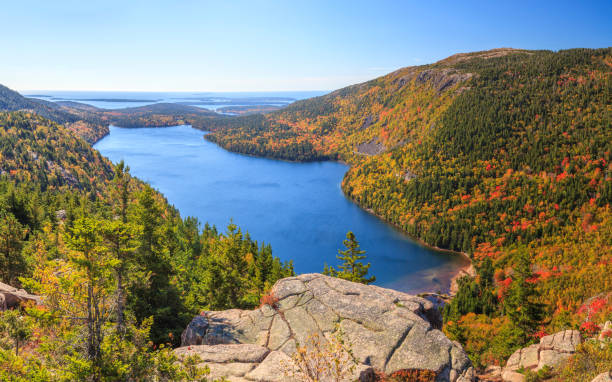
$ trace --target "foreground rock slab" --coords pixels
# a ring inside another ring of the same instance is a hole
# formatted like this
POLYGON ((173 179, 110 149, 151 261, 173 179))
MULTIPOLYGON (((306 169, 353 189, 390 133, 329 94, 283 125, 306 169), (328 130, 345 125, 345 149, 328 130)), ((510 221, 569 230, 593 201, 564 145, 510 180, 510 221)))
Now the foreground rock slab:
POLYGON ((431 302, 419 297, 380 287, 355 283, 318 274, 307 274, 279 280, 271 290, 271 304, 251 311, 235 309, 205 313, 193 319, 182 335, 182 347, 175 350, 179 357, 196 353, 211 368, 211 378, 226 377, 233 381, 291 381, 284 371, 299 343, 306 344, 313 333, 323 339, 340 330, 358 362, 353 380, 369 381, 373 378, 374 370, 388 374, 406 369, 430 370, 437 374, 437 381, 469 381, 473 379, 473 370, 469 360, 460 345, 451 341, 440 331, 441 319, 438 311, 431 302))

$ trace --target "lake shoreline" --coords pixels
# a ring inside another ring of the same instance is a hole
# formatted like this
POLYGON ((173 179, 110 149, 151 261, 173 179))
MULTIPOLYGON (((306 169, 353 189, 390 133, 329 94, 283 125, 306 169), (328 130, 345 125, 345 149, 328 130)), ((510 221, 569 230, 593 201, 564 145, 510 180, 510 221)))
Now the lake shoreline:
MULTIPOLYGON (((414 237, 408 233, 399 226, 382 218, 382 217, 375 213, 374 209, 363 207, 352 199, 347 196, 343 191, 345 197, 363 210, 374 216, 383 222, 395 228, 412 241, 426 248, 445 254, 457 255, 463 258, 467 263, 459 267, 450 279, 449 291, 444 292, 449 294, 452 298, 457 292, 458 288, 457 280, 465 276, 475 276, 475 269, 471 257, 467 253, 438 247, 427 243, 419 238, 414 237)), ((433 293, 436 291, 432 291, 429 293, 433 293)))
MULTIPOLYGON (((397 225, 387 221, 377 214, 371 209, 365 208, 346 195, 341 185, 342 183, 341 177, 340 182, 340 189, 342 193, 342 198, 348 201, 362 211, 374 216, 378 221, 387 225, 409 241, 423 248, 443 254, 459 255, 461 258, 460 264, 455 269, 454 265, 443 271, 440 270, 432 277, 435 282, 441 284, 438 290, 453 295, 456 291, 457 279, 467 274, 471 274, 473 270, 470 257, 467 253, 455 251, 434 246, 414 237, 397 225)), ((321 163, 329 162, 341 164, 346 167, 343 178, 352 165, 341 159, 331 160, 297 161, 284 160, 265 156, 261 156, 250 154, 245 154, 229 150, 216 143, 205 138, 209 132, 205 130, 195 128, 187 124, 172 126, 160 126, 154 127, 146 126, 140 127, 143 129, 152 128, 159 129, 184 126, 193 128, 195 130, 204 133, 200 139, 210 143, 228 153, 235 154, 242 156, 283 162, 288 163, 312 163, 316 162, 321 163)), ((424 291, 428 291, 435 292, 437 286, 428 284, 424 291)), ((138 129, 133 127, 124 127, 113 125, 109 125, 109 131, 111 126, 121 129, 129 130, 138 129)), ((398 285, 390 287, 400 290, 407 290, 402 287, 398 285)), ((408 288, 408 290, 415 290, 414 286, 408 288)), ((403 275, 412 275, 408 272, 403 275)), ((449 258, 448 262, 453 262, 449 258)), ((417 292, 407 292, 415 294, 417 292)), ((409 255, 406 259, 410 259, 409 255)))

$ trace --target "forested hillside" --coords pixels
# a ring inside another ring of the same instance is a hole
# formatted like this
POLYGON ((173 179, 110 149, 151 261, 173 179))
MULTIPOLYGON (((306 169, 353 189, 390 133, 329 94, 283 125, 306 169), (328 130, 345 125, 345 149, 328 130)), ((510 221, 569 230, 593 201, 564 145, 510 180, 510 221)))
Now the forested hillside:
POLYGON ((51 102, 33 98, 28 98, 0 84, 0 111, 24 111, 34 113, 64 126, 84 139, 92 145, 110 132, 108 126, 112 124, 123 127, 163 127, 189 124, 197 128, 202 128, 206 122, 212 119, 224 120, 225 116, 205 109, 192 106, 169 103, 160 103, 139 107, 119 109, 102 109, 89 105, 76 102, 51 102))
POLYGON ((182 331, 193 316, 206 309, 251 308, 259 305, 259 300, 276 280, 293 274, 292 264, 281 263, 272 253, 270 246, 258 243, 231 223, 223 233, 205 223, 203 228, 195 218, 183 218, 158 192, 129 174, 129 169, 121 163, 114 166, 83 140, 64 127, 34 114, 23 112, 0 113, 0 281, 42 295, 44 307, 27 307, 20 311, 0 313, 0 380, 25 381, 124 380, 202 380, 194 365, 180 365, 165 344, 177 345, 182 331))
POLYGON ((596 49, 576 49, 558 52, 503 49, 456 55, 431 65, 405 68, 383 77, 308 100, 299 101, 279 111, 263 115, 248 116, 207 124, 212 133, 205 137, 232 151, 291 160, 341 159, 352 165, 341 184, 345 193, 357 203, 430 245, 468 253, 479 271, 476 281, 464 281, 458 296, 446 314, 448 334, 464 342, 473 340, 468 349, 478 365, 484 358, 501 360, 538 333, 580 325, 579 307, 589 297, 612 290, 612 217, 610 209, 612 198, 612 105, 611 88, 612 48, 596 49), (530 316, 517 319, 518 311, 530 316), (488 337, 474 340, 484 331, 488 337))

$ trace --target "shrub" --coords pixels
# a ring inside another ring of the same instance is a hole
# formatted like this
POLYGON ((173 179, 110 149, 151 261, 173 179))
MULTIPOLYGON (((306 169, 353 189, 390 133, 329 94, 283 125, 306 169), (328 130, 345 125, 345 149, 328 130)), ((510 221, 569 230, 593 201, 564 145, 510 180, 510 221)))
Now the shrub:
POLYGON ((415 369, 405 369, 397 371, 386 377, 380 380, 380 382, 434 382, 437 376, 435 372, 431 370, 415 369))
POLYGON ((277 308, 277 304, 279 300, 276 296, 275 297, 271 291, 270 293, 263 295, 260 299, 260 307, 266 305, 270 306, 271 308, 275 309, 277 308))
POLYGON ((306 382, 332 381, 337 382, 344 381, 353 379, 357 362, 352 353, 350 346, 344 343, 341 332, 337 331, 335 335, 325 338, 316 333, 307 338, 306 345, 302 346, 298 345, 296 351, 292 356, 290 362, 282 362, 282 366, 285 376, 293 380, 306 382))
POLYGON ((590 381, 600 374, 607 371, 612 370, 612 342, 603 342, 591 340, 583 343, 578 346, 576 352, 559 372, 559 381, 590 381))

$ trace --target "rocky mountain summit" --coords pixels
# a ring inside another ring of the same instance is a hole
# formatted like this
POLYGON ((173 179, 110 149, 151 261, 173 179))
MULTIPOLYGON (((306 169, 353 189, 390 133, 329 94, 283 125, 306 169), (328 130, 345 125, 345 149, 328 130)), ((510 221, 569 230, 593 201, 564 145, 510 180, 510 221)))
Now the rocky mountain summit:
POLYGON ((354 377, 362 381, 373 380, 375 371, 389 375, 399 371, 422 370, 435 373, 437 381, 469 381, 474 377, 471 363, 460 345, 451 341, 440 331, 441 319, 438 311, 432 303, 422 298, 375 286, 355 283, 318 274, 307 274, 280 280, 276 283, 260 308, 250 311, 235 309, 206 313, 194 318, 182 335, 182 346, 174 351, 180 357, 195 354, 209 367, 213 378, 224 376, 233 381, 290 381, 282 367, 288 363, 298 347, 307 343, 310 336, 317 335, 325 341, 334 333, 342 333, 342 338, 350 347, 358 363, 354 377))

